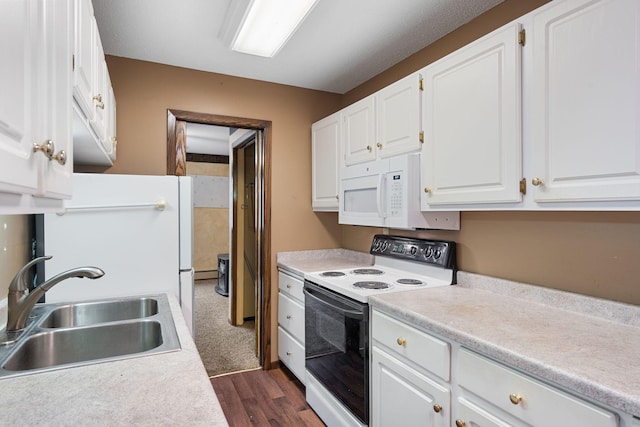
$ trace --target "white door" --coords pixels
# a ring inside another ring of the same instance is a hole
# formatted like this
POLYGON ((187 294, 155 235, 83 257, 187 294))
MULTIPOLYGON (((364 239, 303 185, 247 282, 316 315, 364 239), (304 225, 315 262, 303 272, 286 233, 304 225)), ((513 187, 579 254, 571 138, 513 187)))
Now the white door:
POLYGON ((338 211, 339 175, 341 163, 340 158, 341 154, 340 145, 340 126, 341 114, 338 112, 317 122, 312 125, 312 207, 314 210, 329 211, 338 211))
POLYGON ((342 127, 344 148, 345 152, 345 165, 348 166, 376 159, 376 148, 375 97, 371 95, 343 109, 342 114, 343 125, 342 127))
POLYGON ((444 427, 449 425, 450 413, 450 393, 449 389, 433 381, 374 346, 372 350, 372 379, 371 390, 372 394, 371 411, 371 426, 389 426, 400 425, 408 427, 412 426, 431 427, 444 427))
POLYGON ((640 53, 640 2, 636 0, 576 0, 556 2, 533 15, 533 91, 532 118, 534 167, 533 172, 534 197, 537 202, 583 200, 640 200, 640 128, 637 121, 640 116, 640 71, 637 64, 640 53))
POLYGON ((377 141, 378 156, 382 158, 394 156, 400 154, 419 151, 421 147, 421 112, 420 108, 421 104, 420 74, 415 73, 396 82, 376 93, 377 123, 378 136, 377 141))
POLYGON ((425 141, 422 152, 422 183, 423 187, 422 210, 428 210, 430 205, 444 205, 448 204, 517 202, 521 200, 519 185, 522 175, 521 98, 521 47, 518 43, 519 24, 511 23, 467 46, 426 67, 422 72, 425 78, 424 103, 425 141))
POLYGON ((37 193, 38 181, 37 171, 39 160, 46 158, 40 153, 32 153, 32 145, 36 142, 41 143, 45 141, 35 141, 32 134, 32 111, 33 99, 37 94, 32 91, 34 81, 33 74, 34 68, 32 63, 34 44, 31 37, 34 36, 36 23, 32 18, 38 4, 31 0, 3 0, 0 4, 0 52, 2 52, 2 65, 0 71, 0 191, 33 194, 37 193))
POLYGON ((42 60, 36 72, 39 85, 40 102, 35 107, 38 112, 38 122, 36 126, 37 140, 51 140, 54 145, 53 160, 43 161, 40 170, 40 193, 53 198, 70 198, 73 169, 72 150, 71 112, 72 82, 72 50, 73 10, 72 0, 40 0, 43 23, 43 39, 41 44, 44 48, 41 56, 42 60))
POLYGON ((94 94, 96 57, 95 46, 95 34, 97 29, 94 18, 92 5, 90 0, 75 0, 75 37, 74 60, 74 90, 73 95, 81 110, 88 120, 93 120, 95 107, 93 98, 94 94))

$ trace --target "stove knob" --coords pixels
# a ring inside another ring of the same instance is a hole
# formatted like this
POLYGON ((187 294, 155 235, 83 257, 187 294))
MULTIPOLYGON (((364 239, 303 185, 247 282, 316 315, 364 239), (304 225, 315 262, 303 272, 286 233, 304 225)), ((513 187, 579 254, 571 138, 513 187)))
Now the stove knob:
POLYGON ((436 249, 434 255, 434 257, 436 260, 440 258, 442 254, 442 250, 440 249, 436 249))
POLYGON ((410 254, 413 256, 415 256, 417 252, 417 247, 413 246, 410 249, 410 254))
POLYGON ((424 256, 426 258, 428 258, 432 256, 433 252, 431 247, 427 247, 429 248, 425 249, 424 256))

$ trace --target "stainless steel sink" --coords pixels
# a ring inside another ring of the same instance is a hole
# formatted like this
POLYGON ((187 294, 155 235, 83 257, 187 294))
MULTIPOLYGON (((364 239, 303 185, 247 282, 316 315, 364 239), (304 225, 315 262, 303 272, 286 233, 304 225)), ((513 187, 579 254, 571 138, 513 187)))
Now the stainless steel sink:
POLYGON ((63 328, 81 326, 132 319, 138 319, 156 315, 158 312, 158 303, 156 299, 152 298, 142 297, 143 298, 109 301, 89 302, 85 303, 69 304, 57 307, 44 317, 39 326, 43 328, 63 328))
POLYGON ((164 352, 179 350, 180 346, 167 295, 144 296, 146 297, 123 298, 67 304, 43 304, 36 307, 33 312, 33 318, 15 344, 0 346, 0 378, 33 373, 56 369, 68 368, 95 363, 156 354, 164 352))

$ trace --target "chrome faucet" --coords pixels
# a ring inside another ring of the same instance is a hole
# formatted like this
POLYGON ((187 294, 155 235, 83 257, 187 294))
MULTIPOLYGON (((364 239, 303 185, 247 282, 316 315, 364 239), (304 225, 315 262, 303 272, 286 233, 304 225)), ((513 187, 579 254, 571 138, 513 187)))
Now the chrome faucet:
POLYGON ((19 272, 14 277, 9 287, 8 302, 8 316, 6 332, 14 332, 25 328, 27 320, 35 305, 44 294, 44 293, 63 280, 74 277, 86 277, 91 279, 95 279, 104 275, 104 271, 96 267, 79 267, 61 273, 51 278, 29 292, 29 288, 26 278, 26 274, 32 266, 41 261, 45 261, 51 259, 51 255, 34 259, 21 268, 19 272))

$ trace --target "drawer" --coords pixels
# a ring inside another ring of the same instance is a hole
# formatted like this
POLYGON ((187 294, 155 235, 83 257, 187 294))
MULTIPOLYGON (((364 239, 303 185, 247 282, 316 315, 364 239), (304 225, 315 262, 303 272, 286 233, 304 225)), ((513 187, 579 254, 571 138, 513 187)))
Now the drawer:
POLYGON ((505 421, 497 417, 493 414, 485 410, 463 397, 458 398, 456 408, 454 409, 455 423, 460 425, 478 427, 512 427, 512 425, 505 421))
POLYGON ((294 277, 282 272, 279 272, 279 289, 294 298, 301 302, 304 302, 303 285, 304 284, 303 280, 294 277))
POLYGON ((300 381, 304 384, 306 383, 305 356, 305 352, 304 347, 281 327, 278 327, 278 354, 280 361, 286 365, 300 381))
POLYGON ((392 318, 374 309, 372 313, 372 338, 390 349, 395 353, 401 355, 420 366, 425 368, 442 379, 449 381, 450 377, 450 345, 407 324, 392 318))
POLYGON ((305 340, 305 327, 304 306, 280 291, 278 299, 278 323, 297 340, 304 344, 305 340))
POLYGON ((550 427, 565 427, 570 425, 596 427, 614 427, 618 425, 617 415, 612 413, 552 387, 466 350, 462 349, 458 355, 458 382, 461 387, 473 393, 511 415, 531 425, 550 427), (515 400, 513 404, 511 398, 512 394, 515 400))

